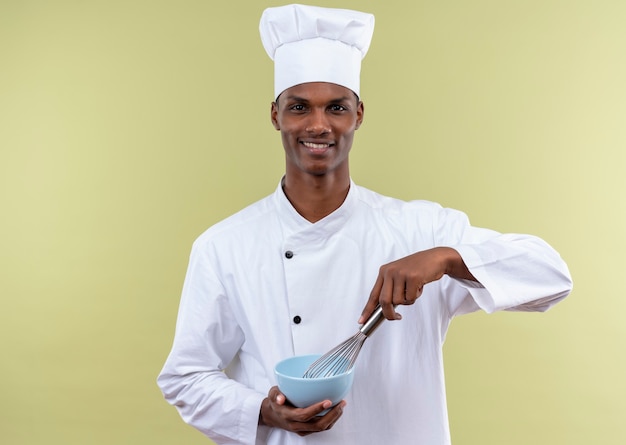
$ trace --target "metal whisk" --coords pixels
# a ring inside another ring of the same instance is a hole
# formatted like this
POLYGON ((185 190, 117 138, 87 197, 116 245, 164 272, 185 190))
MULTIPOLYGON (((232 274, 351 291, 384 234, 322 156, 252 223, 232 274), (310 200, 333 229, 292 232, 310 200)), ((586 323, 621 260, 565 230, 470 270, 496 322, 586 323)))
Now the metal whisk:
POLYGON ((328 377, 348 372, 353 367, 365 340, 369 337, 384 319, 381 306, 377 306, 375 310, 365 323, 361 327, 356 334, 346 340, 329 351, 313 362, 305 372, 302 378, 309 378, 328 377))

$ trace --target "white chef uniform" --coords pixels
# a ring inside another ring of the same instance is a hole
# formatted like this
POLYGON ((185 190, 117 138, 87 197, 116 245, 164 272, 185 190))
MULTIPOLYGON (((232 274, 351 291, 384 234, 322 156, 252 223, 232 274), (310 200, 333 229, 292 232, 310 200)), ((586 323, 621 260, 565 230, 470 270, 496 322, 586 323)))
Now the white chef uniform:
POLYGON ((544 311, 570 293, 572 282, 566 265, 551 247, 535 236, 504 234, 471 226, 465 214, 425 201, 406 202, 382 196, 352 183, 347 198, 340 208, 315 224, 307 221, 291 206, 279 185, 275 193, 210 228, 195 241, 183 291, 173 348, 157 381, 168 401, 176 406, 184 420, 221 444, 342 444, 444 445, 450 443, 444 381, 442 347, 450 321, 456 315, 480 309, 490 312, 499 310, 544 311), (423 294, 413 306, 399 307, 403 320, 383 323, 363 347, 355 369, 354 383, 342 416, 331 430, 302 437, 284 430, 257 426, 261 402, 275 383, 273 368, 280 359, 297 354, 324 352, 356 332, 358 318, 382 264, 437 246, 455 247, 480 284, 446 277, 425 286, 423 294))

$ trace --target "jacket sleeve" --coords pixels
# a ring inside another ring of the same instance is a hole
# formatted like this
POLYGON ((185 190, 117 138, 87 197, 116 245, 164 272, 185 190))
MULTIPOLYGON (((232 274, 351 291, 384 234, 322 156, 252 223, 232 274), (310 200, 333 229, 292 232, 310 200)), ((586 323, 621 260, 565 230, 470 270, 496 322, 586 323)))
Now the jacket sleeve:
POLYGON ((157 381, 165 399, 177 409, 183 420, 203 433, 219 444, 254 444, 256 440, 261 402, 266 396, 231 379, 223 372, 240 348, 244 340, 243 334, 236 321, 221 282, 209 263, 206 254, 196 241, 193 248, 182 294, 173 346, 157 381))
POLYGON ((567 266, 558 253, 546 242, 534 236, 518 234, 503 234, 487 229, 472 227, 464 213, 443 208, 436 233, 441 244, 452 247, 458 251, 478 283, 466 280, 451 280, 462 292, 450 292, 449 310, 453 316, 481 309, 488 313, 502 310, 543 312, 565 298, 572 291, 572 279, 567 266))

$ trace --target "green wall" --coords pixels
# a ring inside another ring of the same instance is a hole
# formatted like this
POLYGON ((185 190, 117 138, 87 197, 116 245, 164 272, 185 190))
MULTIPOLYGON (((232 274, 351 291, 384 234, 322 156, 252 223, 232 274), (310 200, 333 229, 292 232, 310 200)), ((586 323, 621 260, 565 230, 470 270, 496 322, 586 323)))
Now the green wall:
MULTIPOLYGON (((282 147, 269 119, 273 72, 258 37, 258 21, 263 8, 281 3, 257 1, 5 0, 0 3, 0 317, 1 376, 0 443, 14 445, 49 444, 200 444, 209 442, 184 423, 163 399, 154 382, 171 344, 179 296, 191 242, 208 226, 273 191, 283 170, 282 147)), ((373 45, 363 65, 362 96, 366 104, 366 121, 357 134, 352 156, 352 176, 359 184, 404 199, 426 198, 467 211, 474 224, 509 232, 528 232, 542 236, 559 250, 574 273, 575 289, 570 298, 546 314, 472 314, 455 321, 445 347, 451 427, 455 445, 519 444, 620 445, 625 443, 626 360, 624 355, 626 294, 621 256, 626 247, 626 174, 626 2, 619 0, 536 0, 320 1, 319 5, 364 9, 377 15, 373 45)))

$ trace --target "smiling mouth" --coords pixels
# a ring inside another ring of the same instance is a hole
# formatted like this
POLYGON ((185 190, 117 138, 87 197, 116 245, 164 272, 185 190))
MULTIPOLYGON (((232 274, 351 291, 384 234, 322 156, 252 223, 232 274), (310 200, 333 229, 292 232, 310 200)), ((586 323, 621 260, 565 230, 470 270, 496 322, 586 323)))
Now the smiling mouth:
POLYGON ((301 143, 306 147, 310 149, 317 150, 322 150, 330 148, 333 144, 327 143, 318 143, 308 142, 302 141, 301 143))

